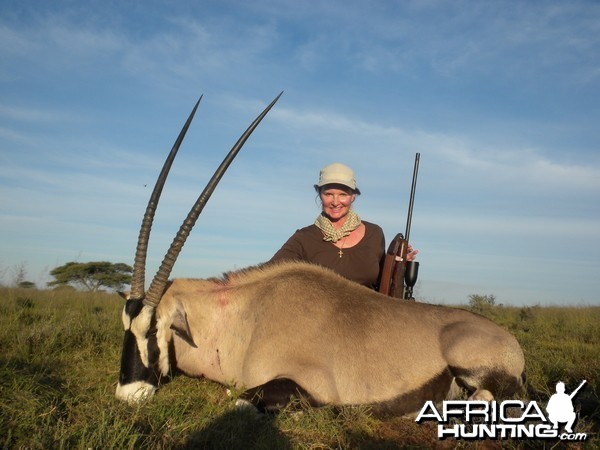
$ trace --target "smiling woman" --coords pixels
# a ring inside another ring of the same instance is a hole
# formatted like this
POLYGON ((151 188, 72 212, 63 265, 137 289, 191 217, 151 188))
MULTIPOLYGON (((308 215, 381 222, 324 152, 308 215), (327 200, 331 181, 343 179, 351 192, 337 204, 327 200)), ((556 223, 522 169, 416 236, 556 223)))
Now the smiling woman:
MULTIPOLYGON (((271 262, 283 260, 303 260, 330 268, 347 278, 372 289, 378 288, 381 269, 383 264, 385 249, 385 241, 383 231, 378 225, 364 221, 352 210, 352 206, 360 192, 357 186, 353 169, 341 163, 333 163, 321 169, 318 183, 314 185, 321 201, 321 211, 314 224, 297 230, 271 259, 271 262)), ((415 251, 410 257, 414 257, 415 251)))

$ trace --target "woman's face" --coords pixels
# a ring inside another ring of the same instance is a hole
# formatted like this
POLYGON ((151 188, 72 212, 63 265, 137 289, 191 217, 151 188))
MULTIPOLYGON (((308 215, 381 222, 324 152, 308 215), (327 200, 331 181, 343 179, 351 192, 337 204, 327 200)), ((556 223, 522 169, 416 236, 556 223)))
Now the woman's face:
POLYGON ((356 196, 349 188, 343 189, 335 187, 328 187, 321 190, 320 197, 322 204, 322 212, 333 222, 337 222, 342 219, 347 215, 356 196))

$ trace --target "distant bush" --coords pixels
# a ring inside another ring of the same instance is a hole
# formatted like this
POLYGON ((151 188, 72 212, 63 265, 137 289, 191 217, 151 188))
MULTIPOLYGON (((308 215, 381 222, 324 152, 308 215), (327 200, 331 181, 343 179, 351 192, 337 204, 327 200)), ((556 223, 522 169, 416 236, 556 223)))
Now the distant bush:
POLYGON ((60 285, 53 287, 53 289, 52 290, 56 292, 76 292, 77 290, 73 286, 67 285, 60 285))
POLYGON ((496 297, 493 295, 485 295, 473 294, 469 296, 469 309, 474 312, 486 316, 490 316, 496 303, 496 297))

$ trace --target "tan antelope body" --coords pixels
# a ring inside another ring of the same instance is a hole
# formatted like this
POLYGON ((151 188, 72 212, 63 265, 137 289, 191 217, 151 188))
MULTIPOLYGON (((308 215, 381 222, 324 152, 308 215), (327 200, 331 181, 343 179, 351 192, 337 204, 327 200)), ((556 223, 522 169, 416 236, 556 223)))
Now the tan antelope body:
MULTIPOLYGON (((161 377, 169 374, 173 364, 185 374, 247 389, 241 396, 262 409, 273 410, 285 405, 292 395, 302 395, 311 405, 368 405, 380 414, 401 414, 417 410, 427 401, 447 398, 454 384, 464 388, 476 398, 491 399, 492 395, 510 395, 521 387, 524 362, 522 350, 513 336, 487 319, 464 310, 399 300, 378 293, 348 280, 327 269, 302 262, 284 262, 238 271, 218 280, 178 279, 161 285, 156 298, 151 298, 152 288, 145 294, 139 291, 128 300, 124 312, 125 338, 117 396, 128 401, 145 398, 155 391, 161 377)), ((175 263, 172 255, 164 259, 175 263)))

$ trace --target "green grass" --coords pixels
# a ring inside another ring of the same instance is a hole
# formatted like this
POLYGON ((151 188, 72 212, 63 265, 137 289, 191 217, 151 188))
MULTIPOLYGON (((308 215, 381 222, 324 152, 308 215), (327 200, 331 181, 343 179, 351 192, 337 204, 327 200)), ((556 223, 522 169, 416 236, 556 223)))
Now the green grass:
MULTIPOLYGON (((321 409, 291 408, 274 417, 256 415, 235 409, 235 399, 227 396, 223 387, 213 382, 178 376, 162 387, 151 401, 135 406, 125 404, 114 399, 123 334, 120 320, 122 301, 117 295, 1 288, 0 293, 0 447, 7 448, 53 449, 58 448, 150 448, 154 449, 191 448, 321 449, 336 448, 358 448, 362 449, 451 447, 476 448, 476 443, 437 440, 435 426, 430 423, 419 425, 407 417, 383 421, 372 418, 366 408, 321 409)), ((553 392, 555 383, 562 379, 570 389, 584 379, 588 380, 587 386, 577 398, 582 417, 576 430, 589 433, 584 448, 598 448, 600 348, 600 307, 575 308, 537 307, 526 308, 493 307, 485 314, 515 334, 525 350, 528 382, 528 397, 544 403, 553 392)), ((551 448, 556 442, 530 441, 527 445, 517 442, 502 442, 503 447, 551 448)))

